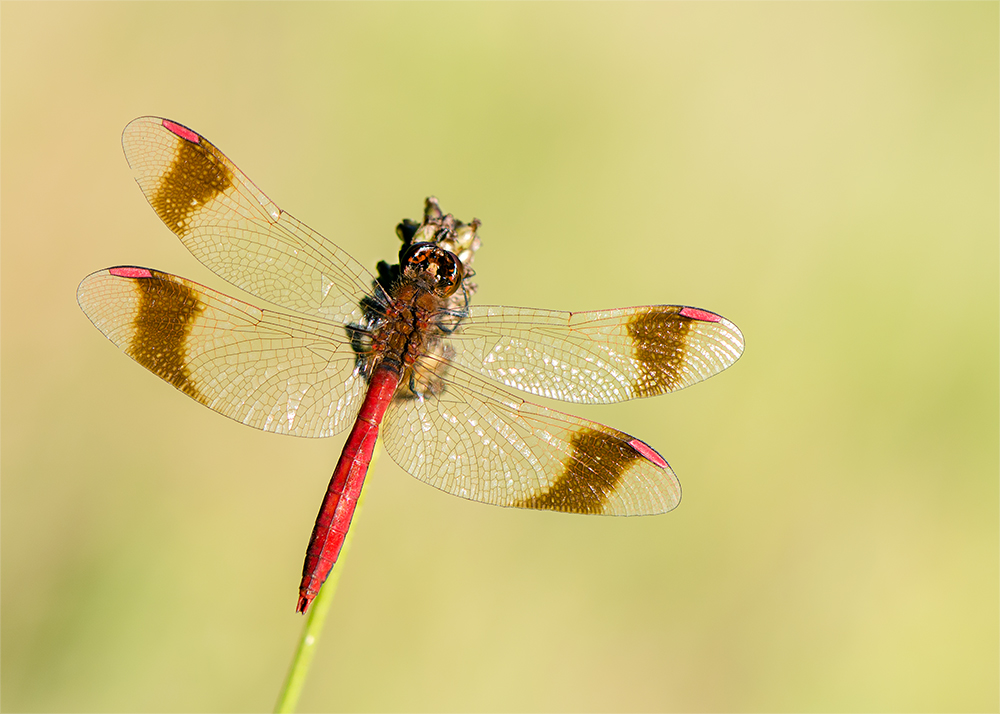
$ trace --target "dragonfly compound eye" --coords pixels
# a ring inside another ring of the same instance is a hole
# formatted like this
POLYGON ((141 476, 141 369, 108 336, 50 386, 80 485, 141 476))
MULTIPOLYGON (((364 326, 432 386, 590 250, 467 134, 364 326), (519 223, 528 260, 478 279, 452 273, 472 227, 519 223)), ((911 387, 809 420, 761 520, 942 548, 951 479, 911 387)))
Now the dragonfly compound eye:
POLYGON ((461 284, 463 277, 462 264, 456 255, 432 243, 414 243, 404 254, 401 259, 404 275, 410 279, 423 281, 429 284, 430 288, 443 297, 451 296, 461 284))

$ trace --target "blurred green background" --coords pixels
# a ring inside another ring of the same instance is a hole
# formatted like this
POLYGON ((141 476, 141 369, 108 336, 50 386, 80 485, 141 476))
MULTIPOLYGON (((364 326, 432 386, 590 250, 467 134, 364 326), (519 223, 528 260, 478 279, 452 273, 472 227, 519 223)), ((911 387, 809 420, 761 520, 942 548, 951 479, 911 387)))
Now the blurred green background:
POLYGON ((343 437, 313 441, 263 435, 200 407, 123 356, 90 325, 75 303, 76 285, 90 271, 121 263, 151 266, 234 292, 194 260, 148 208, 122 156, 119 133, 133 117, 154 113, 185 123, 211 139, 283 207, 371 266, 397 249, 393 227, 432 194, 461 219, 483 219, 477 302, 580 310, 648 303, 684 303, 717 311, 739 324, 748 339, 745 357, 727 373, 683 393, 612 407, 570 409, 648 440, 668 458, 684 484, 684 503, 670 515, 639 519, 602 519, 497 509, 453 498, 420 484, 383 457, 371 475, 341 584, 302 704, 307 711, 998 710, 998 696, 998 320, 998 7, 997 3, 785 4, 3 4, 0 40, 2 151, 2 704, 4 711, 235 711, 271 709, 303 621, 293 613, 305 544, 343 437))

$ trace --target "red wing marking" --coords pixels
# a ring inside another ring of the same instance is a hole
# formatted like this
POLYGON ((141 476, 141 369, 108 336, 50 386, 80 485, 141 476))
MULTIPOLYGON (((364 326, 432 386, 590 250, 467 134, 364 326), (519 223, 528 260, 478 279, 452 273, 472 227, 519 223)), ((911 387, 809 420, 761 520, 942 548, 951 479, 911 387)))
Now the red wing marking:
POLYGON ((121 266, 123 267, 111 268, 107 271, 113 276, 129 278, 149 278, 153 277, 153 272, 147 269, 130 266, 121 266))
POLYGON ((470 315, 448 339, 455 350, 454 362, 501 383, 547 398, 579 403, 610 403, 667 393, 695 384, 731 366, 743 352, 743 335, 732 322, 706 311, 696 310, 697 315, 712 316, 712 320, 692 317, 692 309, 681 306, 648 306, 601 311, 573 313, 498 306, 470 307, 470 315))
POLYGON ((723 318, 720 316, 710 312, 696 308, 689 307, 685 307, 679 311, 681 315, 695 320, 710 322, 720 322, 723 318))
POLYGON ((343 327, 312 319, 263 310, 174 275, 133 267, 119 267, 96 272, 83 280, 77 294, 80 305, 92 322, 112 341, 136 361, 193 398, 225 416, 266 431, 312 437, 333 435, 351 424, 364 397, 365 379, 354 374, 355 356, 343 327))
POLYGON ((627 443, 642 456, 653 463, 662 468, 669 468, 669 465, 664 458, 647 444, 637 439, 634 439, 627 443))
POLYGON ((195 144, 200 143, 201 137, 196 133, 184 126, 169 120, 162 120, 162 124, 165 128, 186 140, 195 144))

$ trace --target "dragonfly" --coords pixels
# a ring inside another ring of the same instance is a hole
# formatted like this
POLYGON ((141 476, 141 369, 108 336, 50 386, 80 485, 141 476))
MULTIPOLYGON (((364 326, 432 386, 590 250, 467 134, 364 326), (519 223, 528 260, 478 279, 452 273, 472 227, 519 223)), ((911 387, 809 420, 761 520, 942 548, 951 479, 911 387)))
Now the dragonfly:
POLYGON ((621 516, 661 514, 676 508, 682 487, 668 463, 652 446, 624 432, 536 404, 510 391, 577 404, 607 404, 673 392, 713 376, 737 362, 745 343, 737 325, 713 312, 685 305, 657 305, 584 312, 472 305, 474 256, 481 244, 478 219, 465 223, 442 211, 434 197, 426 200, 422 222, 405 220, 396 227, 402 243, 397 263, 380 262, 374 275, 341 248, 280 208, 206 138, 174 120, 141 116, 127 125, 121 142, 137 183, 157 215, 198 260, 224 280, 269 305, 263 308, 169 273, 131 265, 110 267, 87 276, 78 287, 78 303, 94 325, 129 357, 194 400, 234 420, 263 431, 305 437, 326 437, 351 429, 325 495, 308 546, 295 610, 305 613, 334 566, 351 523, 378 437, 398 466, 420 480, 452 495, 499 506, 621 516))

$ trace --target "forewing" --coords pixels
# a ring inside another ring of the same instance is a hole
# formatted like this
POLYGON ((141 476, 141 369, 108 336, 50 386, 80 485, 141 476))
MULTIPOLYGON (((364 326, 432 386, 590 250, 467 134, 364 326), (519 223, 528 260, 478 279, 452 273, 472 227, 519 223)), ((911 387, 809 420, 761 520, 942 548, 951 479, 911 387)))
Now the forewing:
POLYGON ((372 290, 372 276, 365 268, 337 246, 278 207, 245 176, 225 155, 199 134, 173 121, 155 117, 141 117, 129 123, 121 137, 126 157, 140 187, 155 212, 201 262, 235 286, 281 307, 343 323, 354 322, 360 316, 358 301, 372 290))
POLYGON ((353 422, 364 396, 365 380, 354 374, 355 357, 343 328, 319 320, 260 309, 182 278, 143 268, 122 266, 99 271, 82 280, 76 297, 87 316, 110 340, 141 365, 201 403, 230 418, 265 431, 311 437, 330 436, 353 422))
POLYGON ((451 368, 442 393, 420 399, 407 392, 397 395, 387 412, 381 437, 388 453, 403 469, 422 481, 454 495, 494 505, 608 515, 641 515, 663 513, 676 507, 681 497, 680 485, 668 463, 647 444, 619 431, 527 402, 465 370, 451 368))
POLYGON ((712 312, 684 306, 648 306, 576 313, 498 306, 473 307, 449 340, 455 350, 454 362, 500 383, 551 399, 579 403, 611 403, 676 391, 703 380, 731 366, 743 354, 743 335, 734 323, 712 312))

